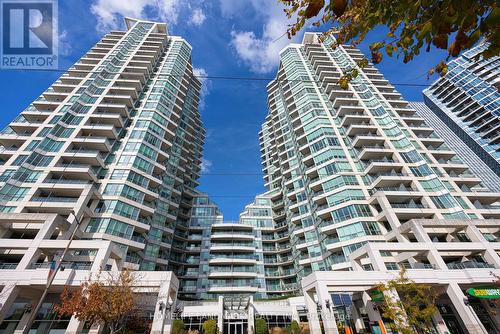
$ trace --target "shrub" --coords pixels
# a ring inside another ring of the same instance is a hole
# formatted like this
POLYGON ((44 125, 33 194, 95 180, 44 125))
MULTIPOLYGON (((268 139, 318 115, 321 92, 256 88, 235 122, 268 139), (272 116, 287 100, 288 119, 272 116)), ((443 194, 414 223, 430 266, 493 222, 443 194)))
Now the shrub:
POLYGON ((267 323, 265 319, 259 318, 255 320, 255 333, 258 334, 268 334, 268 332, 267 323))
POLYGON ((203 333, 206 334, 217 334, 218 332, 217 327, 217 323, 214 319, 210 319, 203 322, 203 333))
POLYGON ((181 319, 174 319, 172 323, 172 334, 186 334, 186 331, 184 321, 181 319))
POLYGON ((293 320, 290 325, 289 328, 289 333, 292 334, 299 334, 301 333, 301 329, 300 326, 297 321, 293 320))

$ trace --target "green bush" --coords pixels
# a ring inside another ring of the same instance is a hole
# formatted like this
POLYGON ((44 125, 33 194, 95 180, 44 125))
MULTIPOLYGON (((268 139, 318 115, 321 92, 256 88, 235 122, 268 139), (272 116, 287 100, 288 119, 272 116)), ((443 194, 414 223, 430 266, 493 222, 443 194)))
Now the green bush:
POLYGON ((289 328, 289 333, 292 334, 300 334, 301 332, 301 330, 300 326, 296 320, 293 320, 290 325, 289 328))
POLYGON ((211 319, 204 321, 203 326, 203 333, 206 334, 217 334, 218 332, 217 327, 217 323, 215 320, 211 319))
POLYGON ((268 332, 267 323, 265 319, 259 318, 255 320, 255 333, 258 334, 268 334, 268 332))
POLYGON ((172 329, 171 333, 174 334, 185 334, 186 332, 184 321, 181 319, 174 319, 172 323, 172 329))

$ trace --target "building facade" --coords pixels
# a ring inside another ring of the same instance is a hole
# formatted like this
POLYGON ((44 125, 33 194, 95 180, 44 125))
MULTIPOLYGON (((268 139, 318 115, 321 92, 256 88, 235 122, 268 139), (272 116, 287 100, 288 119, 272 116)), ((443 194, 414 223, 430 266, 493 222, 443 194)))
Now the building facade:
POLYGON ((486 59, 478 55, 487 47, 488 43, 482 43, 448 63, 448 71, 446 75, 440 78, 429 87, 423 91, 425 104, 469 147, 496 175, 500 175, 500 117, 499 68, 500 59, 499 55, 486 59))
POLYGON ((438 149, 444 149, 448 147, 456 153, 471 170, 473 174, 479 177, 484 185, 489 189, 495 192, 500 192, 500 176, 490 169, 483 160, 479 159, 472 149, 449 127, 423 102, 410 102, 410 106, 416 110, 418 115, 424 119, 444 141, 439 147, 438 149))
MULTIPOLYGON (((370 293, 378 283, 397 277, 403 267, 414 282, 431 284, 438 290, 440 311, 433 317, 436 333, 496 333, 500 327, 499 317, 491 316, 493 309, 490 303, 472 298, 465 303, 466 290, 492 284, 500 270, 499 243, 500 194, 490 191, 425 120, 371 64, 362 69, 346 91, 337 85, 340 76, 353 69, 363 56, 356 48, 337 44, 332 37, 322 42, 319 35, 306 33, 302 44, 292 44, 281 51, 278 75, 268 86, 268 113, 260 134, 264 179, 268 192, 259 196, 245 210, 237 224, 224 222, 217 209, 210 235, 219 235, 219 227, 226 230, 227 240, 233 239, 231 259, 242 256, 256 264, 254 277, 240 281, 237 268, 231 280, 217 280, 224 288, 217 291, 225 296, 210 300, 182 303, 182 317, 191 328, 199 328, 207 316, 219 319, 219 327, 230 333, 251 332, 255 317, 263 317, 273 326, 307 319, 311 333, 337 334, 345 326, 357 333, 364 331, 376 333, 389 324, 381 316, 378 302, 371 299, 370 293), (260 278, 260 248, 263 254, 264 282, 260 278), (280 294, 291 297, 280 303, 269 298, 280 294), (247 247, 246 238, 254 240, 253 249, 247 247), (259 223, 248 218, 262 214, 259 223), (259 300, 264 288, 267 300, 259 300), (234 239, 236 226, 241 235, 234 239)), ((207 241, 205 249, 217 257, 219 246, 207 241)), ((216 275, 225 276, 225 269, 216 275)), ((209 264, 207 272, 213 276, 209 264)))
MULTIPOLYGON (((45 285, 34 286, 28 282, 15 283, 21 277, 46 276, 52 261, 70 262, 69 266, 83 277, 90 271, 131 269, 146 273, 150 271, 166 272, 177 226, 185 220, 199 175, 204 134, 198 111, 200 83, 193 74, 191 59, 191 46, 182 38, 168 35, 165 24, 136 20, 126 18, 127 31, 114 31, 107 34, 88 52, 0 133, 0 197, 1 243, 0 262, 2 285, 14 284, 13 294, 8 294, 9 303, 2 303, 2 317, 8 316, 1 326, 20 329, 27 324, 17 317, 17 306, 33 304, 45 285), (75 228, 75 239, 65 259, 58 258, 75 228), (23 217, 24 224, 13 222, 12 217, 23 217), (27 283, 27 290, 20 287, 27 283)), ((78 285, 76 278, 59 284, 78 285)), ((143 274, 152 279, 160 274, 143 274)), ((44 318, 33 325, 39 327, 44 318)))
POLYGON ((373 66, 369 65, 361 71, 345 91, 336 84, 341 75, 352 69, 363 56, 356 48, 340 45, 329 39, 321 43, 317 35, 306 33, 303 44, 291 45, 281 52, 281 63, 276 79, 269 84, 269 112, 261 133, 261 143, 266 186, 282 194, 293 252, 296 257, 295 266, 299 277, 304 277, 315 271, 336 268, 345 264, 350 254, 368 242, 383 241, 386 234, 412 219, 496 219, 500 213, 494 205, 499 197, 482 186, 481 179, 473 175, 468 168, 425 121, 373 66))

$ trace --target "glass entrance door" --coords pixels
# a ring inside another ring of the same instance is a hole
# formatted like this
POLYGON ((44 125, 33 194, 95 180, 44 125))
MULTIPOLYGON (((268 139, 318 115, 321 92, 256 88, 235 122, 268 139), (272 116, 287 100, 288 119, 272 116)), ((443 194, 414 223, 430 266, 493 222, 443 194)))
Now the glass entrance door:
POLYGON ((236 319, 226 319, 224 325, 224 333, 227 334, 246 334, 247 332, 247 328, 248 324, 246 320, 236 319))

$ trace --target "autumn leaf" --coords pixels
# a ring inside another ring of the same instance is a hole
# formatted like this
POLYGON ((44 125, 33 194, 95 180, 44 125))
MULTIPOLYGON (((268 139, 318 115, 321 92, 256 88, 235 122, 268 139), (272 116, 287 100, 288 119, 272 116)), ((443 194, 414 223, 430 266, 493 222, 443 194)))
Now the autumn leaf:
POLYGON ((341 17, 344 13, 347 7, 348 1, 346 0, 331 0, 330 3, 330 7, 332 11, 337 17, 341 17))
POLYGON ((305 10, 304 14, 305 18, 310 18, 316 16, 323 7, 324 5, 324 0, 310 0, 308 5, 305 10))
POLYGON ((434 45, 439 48, 442 49, 447 49, 448 45, 448 35, 444 34, 440 34, 435 36, 434 35, 433 41, 432 39, 434 45))
MULTIPOLYGON (((355 1, 341 0, 330 0, 326 5, 324 0, 279 0, 287 9, 285 13, 290 18, 296 16, 296 22, 287 28, 289 38, 298 33, 306 24, 306 20, 314 17, 318 17, 314 25, 322 24, 327 27, 324 36, 334 34, 339 43, 351 43, 355 45, 361 43, 372 29, 382 26, 388 29, 386 35, 391 41, 381 40, 371 44, 372 60, 375 64, 383 59, 378 53, 383 47, 388 56, 396 54, 404 56, 404 61, 409 62, 419 55, 422 50, 429 52, 433 46, 439 49, 448 50, 449 57, 454 57, 469 49, 482 40, 489 43, 479 56, 487 58, 500 54, 500 31, 498 24, 500 16, 500 9, 494 1, 488 0, 462 1, 421 1, 417 2, 409 0, 392 1, 386 0, 375 1, 359 0, 355 1)), ((435 71, 441 75, 447 71, 435 71)))
POLYGON ((371 55, 371 59, 372 63, 377 64, 381 62, 382 58, 382 53, 377 51, 378 52, 372 52, 371 55))

